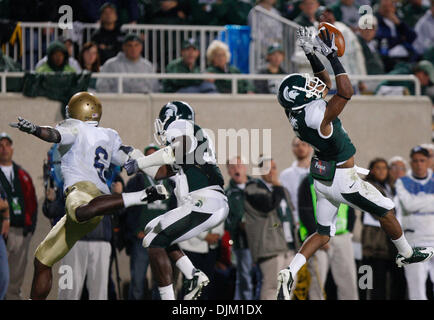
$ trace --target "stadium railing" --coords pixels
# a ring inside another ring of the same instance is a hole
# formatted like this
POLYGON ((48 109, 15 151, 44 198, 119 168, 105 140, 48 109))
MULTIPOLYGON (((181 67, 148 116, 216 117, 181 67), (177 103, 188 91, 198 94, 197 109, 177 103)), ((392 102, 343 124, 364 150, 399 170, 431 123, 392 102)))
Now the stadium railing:
MULTIPOLYGON (((183 40, 191 38, 197 39, 200 47, 200 67, 203 72, 206 67, 206 49, 212 40, 219 38, 221 32, 227 32, 224 26, 161 25, 133 24, 125 24, 121 26, 121 30, 127 33, 133 33, 139 35, 143 40, 144 57, 152 62, 155 67, 158 63, 161 67, 161 72, 165 73, 165 65, 180 56, 181 46, 183 40)), ((57 40, 61 37, 72 38, 73 41, 78 44, 79 51, 85 42, 90 41, 92 33, 99 28, 99 23, 87 23, 73 22, 73 29, 61 29, 58 23, 50 22, 20 22, 22 32, 21 51, 18 44, 10 45, 6 45, 5 54, 11 57, 16 61, 20 62, 23 70, 34 70, 36 62, 43 58, 47 48, 52 41, 57 40), (20 58, 20 51, 23 52, 20 58)))
MULTIPOLYGON (((118 78, 118 89, 116 93, 123 94, 123 79, 189 79, 202 79, 229 80, 231 81, 232 95, 238 95, 238 80, 270 80, 281 81, 285 75, 255 74, 225 74, 203 73, 199 74, 169 73, 139 73, 135 74, 129 73, 92 73, 92 78, 118 78)), ((351 75, 350 78, 355 83, 359 81, 409 81, 414 82, 415 88, 415 96, 421 96, 421 86, 418 78, 413 75, 351 75)), ((25 73, 23 72, 0 72, 1 86, 1 93, 3 94, 7 92, 6 87, 6 78, 10 77, 12 78, 23 77, 25 73)), ((335 76, 330 76, 333 81, 335 76)))
POLYGON ((275 43, 280 43, 285 54, 285 58, 282 67, 290 73, 297 72, 296 67, 292 59, 295 50, 296 38, 296 30, 300 25, 281 16, 269 12, 260 6, 255 6, 251 13, 251 38, 249 58, 249 67, 250 73, 256 73, 259 67, 263 66, 265 62, 267 47, 275 43), (274 21, 276 26, 280 26, 283 28, 278 32, 275 30, 267 30, 263 24, 261 24, 261 16, 274 21))

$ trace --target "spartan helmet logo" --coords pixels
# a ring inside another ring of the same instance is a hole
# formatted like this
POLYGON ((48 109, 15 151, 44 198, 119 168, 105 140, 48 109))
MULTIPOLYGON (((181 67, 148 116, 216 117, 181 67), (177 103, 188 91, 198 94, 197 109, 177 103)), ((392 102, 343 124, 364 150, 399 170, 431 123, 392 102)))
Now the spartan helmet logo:
POLYGON ((178 109, 176 105, 171 103, 168 103, 166 107, 167 107, 167 110, 165 112, 165 118, 167 119, 176 116, 178 109))
POLYGON ((284 91, 283 92, 283 96, 285 99, 286 100, 290 102, 294 102, 297 97, 300 93, 296 90, 293 90, 289 91, 289 87, 285 87, 284 91))

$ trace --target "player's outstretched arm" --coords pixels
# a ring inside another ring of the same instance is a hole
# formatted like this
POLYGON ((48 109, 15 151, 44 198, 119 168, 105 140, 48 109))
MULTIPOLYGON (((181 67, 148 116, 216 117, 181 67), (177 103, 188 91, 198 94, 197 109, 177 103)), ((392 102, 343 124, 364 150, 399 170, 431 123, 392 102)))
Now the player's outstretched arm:
POLYGON ((18 116, 18 122, 8 124, 12 127, 17 128, 21 131, 31 134, 47 142, 54 143, 59 143, 61 140, 61 136, 58 130, 54 129, 55 128, 45 126, 43 127, 36 125, 29 121, 18 116))
POLYGON ((320 46, 321 53, 329 60, 335 74, 335 79, 337 87, 337 93, 329 100, 321 126, 321 134, 330 135, 332 129, 330 124, 342 111, 347 103, 351 98, 354 93, 351 82, 344 68, 338 58, 337 53, 337 48, 335 44, 335 38, 334 34, 330 35, 329 31, 326 28, 321 31, 323 40, 317 36, 316 39, 320 46))
POLYGON ((316 76, 326 84, 327 90, 330 90, 332 83, 329 75, 323 64, 315 54, 315 50, 317 46, 315 35, 313 29, 308 27, 299 27, 296 33, 297 43, 303 50, 306 56, 310 63, 313 72, 315 76, 316 76))

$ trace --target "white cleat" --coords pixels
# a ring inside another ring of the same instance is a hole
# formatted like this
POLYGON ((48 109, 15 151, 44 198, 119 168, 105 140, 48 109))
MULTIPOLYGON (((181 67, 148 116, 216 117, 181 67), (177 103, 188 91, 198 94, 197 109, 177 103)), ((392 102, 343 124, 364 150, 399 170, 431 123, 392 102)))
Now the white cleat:
POLYGON ((203 287, 207 286, 210 282, 208 276, 207 278, 206 274, 201 271, 197 269, 196 269, 193 275, 193 278, 189 280, 189 279, 184 280, 184 285, 183 283, 185 295, 184 296, 184 300, 196 300, 201 294, 203 287))
POLYGON ((400 267, 413 263, 423 262, 428 260, 433 257, 434 252, 434 248, 430 247, 417 247, 413 248, 413 253, 411 257, 407 258, 406 258, 400 254, 397 255, 396 260, 398 267, 400 267))
POLYGON ((294 278, 291 271, 288 266, 288 268, 281 270, 278 275, 277 279, 278 283, 277 296, 277 300, 290 300, 291 289, 294 282, 294 278))

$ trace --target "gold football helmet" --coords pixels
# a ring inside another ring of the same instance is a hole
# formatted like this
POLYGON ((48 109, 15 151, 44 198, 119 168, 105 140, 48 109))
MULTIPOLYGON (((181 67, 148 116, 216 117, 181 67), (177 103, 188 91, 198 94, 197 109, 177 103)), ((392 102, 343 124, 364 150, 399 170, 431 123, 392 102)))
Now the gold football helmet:
POLYGON ((102 114, 102 104, 96 96, 91 93, 87 92, 78 92, 72 96, 68 103, 66 107, 66 114, 68 118, 72 118, 77 119, 83 121, 94 121, 99 122, 101 118, 102 114))

